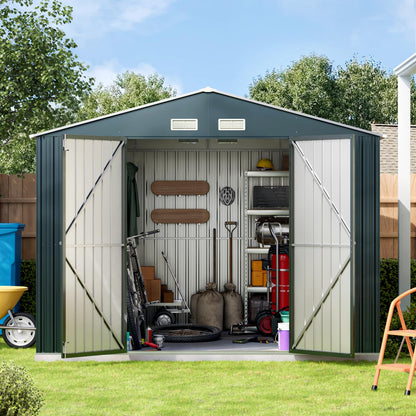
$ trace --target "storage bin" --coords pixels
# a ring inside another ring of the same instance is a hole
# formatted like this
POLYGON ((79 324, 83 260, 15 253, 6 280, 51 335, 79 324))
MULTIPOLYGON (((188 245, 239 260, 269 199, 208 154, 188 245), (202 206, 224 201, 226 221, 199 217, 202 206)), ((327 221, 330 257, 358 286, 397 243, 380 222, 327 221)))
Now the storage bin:
POLYGON ((251 263, 251 270, 254 271, 262 271, 263 267, 263 261, 261 260, 252 260, 251 263))
POLYGON ((252 271, 251 276, 251 282, 253 286, 264 286, 264 275, 263 271, 252 271))

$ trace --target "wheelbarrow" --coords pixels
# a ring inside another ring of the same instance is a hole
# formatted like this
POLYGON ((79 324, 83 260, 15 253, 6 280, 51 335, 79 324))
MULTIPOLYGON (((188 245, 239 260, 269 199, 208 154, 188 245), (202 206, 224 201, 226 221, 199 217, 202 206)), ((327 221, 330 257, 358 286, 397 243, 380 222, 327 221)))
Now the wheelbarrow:
POLYGON ((12 310, 23 294, 29 288, 22 286, 0 286, 0 319, 8 315, 1 327, 3 338, 7 345, 14 348, 27 348, 32 346, 35 342, 35 334, 36 330, 35 319, 32 315, 23 312, 17 313, 13 313, 12 310))

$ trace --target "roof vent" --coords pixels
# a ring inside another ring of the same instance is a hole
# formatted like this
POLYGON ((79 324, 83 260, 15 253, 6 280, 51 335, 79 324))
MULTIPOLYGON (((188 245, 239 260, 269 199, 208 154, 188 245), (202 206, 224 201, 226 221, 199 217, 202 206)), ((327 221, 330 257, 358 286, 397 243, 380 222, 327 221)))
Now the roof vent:
POLYGON ((172 131, 176 131, 180 130, 181 131, 187 131, 191 130, 194 131, 198 130, 198 119, 171 119, 171 129, 172 131))
POLYGON ((218 130, 227 131, 245 131, 246 127, 246 120, 244 119, 218 119, 218 130))

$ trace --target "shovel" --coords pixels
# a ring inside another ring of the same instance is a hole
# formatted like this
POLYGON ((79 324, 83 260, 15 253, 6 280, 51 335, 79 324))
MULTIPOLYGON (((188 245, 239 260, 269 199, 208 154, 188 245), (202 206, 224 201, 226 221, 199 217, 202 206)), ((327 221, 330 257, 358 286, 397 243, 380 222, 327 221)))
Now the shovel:
POLYGON ((233 257, 232 248, 232 243, 233 233, 237 226, 237 222, 233 221, 226 221, 225 223, 225 227, 229 233, 229 278, 229 282, 232 283, 232 255, 233 257))

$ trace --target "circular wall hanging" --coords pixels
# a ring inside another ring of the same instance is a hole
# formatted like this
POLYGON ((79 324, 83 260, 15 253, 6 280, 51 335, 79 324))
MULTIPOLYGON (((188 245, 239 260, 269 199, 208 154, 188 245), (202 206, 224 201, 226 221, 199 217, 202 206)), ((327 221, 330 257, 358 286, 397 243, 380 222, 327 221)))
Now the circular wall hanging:
POLYGON ((234 202, 235 198, 235 192, 231 187, 227 186, 220 189, 220 196, 219 198, 221 203, 227 206, 231 205, 234 202))

